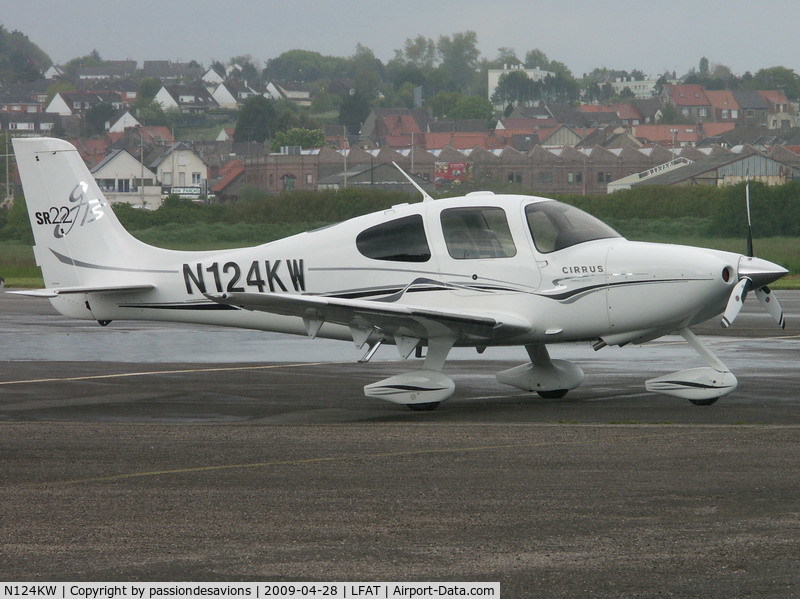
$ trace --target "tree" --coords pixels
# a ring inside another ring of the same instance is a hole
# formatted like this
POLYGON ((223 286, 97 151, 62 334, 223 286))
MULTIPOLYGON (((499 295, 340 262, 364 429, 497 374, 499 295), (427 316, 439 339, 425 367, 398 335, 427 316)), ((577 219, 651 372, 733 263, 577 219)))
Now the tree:
POLYGON ((746 84, 747 89, 764 90, 782 90, 788 99, 792 100, 796 100, 800 98, 800 77, 791 69, 781 66, 772 67, 761 69, 752 76, 752 80, 746 84))
POLYGON ((534 81, 523 70, 515 70, 500 76, 497 87, 492 96, 492 100, 495 104, 526 103, 537 99, 537 93, 541 88, 537 89, 534 81))
POLYGON ((279 56, 268 61, 262 75, 265 80, 273 80, 271 79, 307 82, 316 81, 326 78, 339 78, 347 76, 348 70, 348 60, 344 58, 324 56, 318 52, 296 49, 285 52, 279 56))
POLYGON ((456 103, 450 116, 454 119, 473 119, 488 120, 492 117, 494 112, 492 104, 485 98, 478 96, 462 96, 456 103))
POLYGON ((434 116, 438 118, 450 116, 462 95, 456 92, 448 92, 444 91, 438 93, 427 103, 432 111, 434 116))
POLYGON ((161 104, 153 100, 146 104, 140 102, 138 97, 134 105, 136 119, 145 126, 168 126, 168 118, 161 104))
POLYGON ((90 54, 80 57, 72 59, 64 65, 64 73, 66 77, 72 80, 77 80, 78 78, 77 71, 82 68, 102 66, 104 62, 98 51, 95 48, 90 54))
POLYGON ((88 109, 85 114, 85 119, 87 127, 87 133, 90 135, 102 135, 106 130, 106 125, 115 114, 117 110, 110 104, 106 104, 97 105, 88 109))
POLYGON ((493 62, 498 68, 503 65, 515 66, 522 65, 522 61, 517 57, 514 48, 500 47, 498 50, 498 56, 493 62))
POLYGON ((452 38, 448 36, 440 36, 436 46, 441 62, 439 69, 448 75, 454 91, 459 91, 463 93, 470 93, 474 85, 475 72, 480 54, 477 45, 477 35, 475 31, 469 31, 454 34, 452 38))
POLYGON ((370 113, 371 109, 368 99, 362 93, 356 92, 354 94, 346 96, 343 101, 340 110, 338 120, 339 124, 344 125, 352 134, 360 131, 362 125, 370 113))
POLYGON ((239 112, 234 138, 234 142, 255 142, 262 143, 274 134, 273 126, 277 115, 274 102, 256 94, 246 99, 239 112))
POLYGON ((680 114, 674 104, 670 103, 663 104, 661 111, 661 118, 658 122, 661 124, 688 124, 689 119, 680 114))
POLYGON ((699 73, 701 77, 707 78, 709 75, 709 60, 705 57, 701 57, 699 64, 699 73))
POLYGON ((526 53, 524 64, 526 69, 534 69, 549 70, 547 67, 549 66, 550 62, 548 58, 544 52, 538 49, 533 49, 526 53))
POLYGON ((433 68, 437 59, 436 48, 436 44, 432 39, 419 35, 415 39, 406 39, 403 50, 395 50, 395 59, 405 63, 412 64, 420 69, 427 68, 433 68))
POLYGON ((19 31, 9 32, 0 24, 0 81, 12 83, 31 82, 41 78, 42 74, 52 63, 48 55, 19 31))
POLYGON ((156 78, 143 78, 139 84, 137 93, 136 102, 141 102, 142 105, 147 105, 152 101, 163 86, 162 82, 156 78))
POLYGON ((273 151, 279 151, 281 147, 288 146, 300 146, 304 148, 318 148, 325 145, 325 137, 323 131, 318 129, 314 130, 299 128, 294 128, 287 131, 282 131, 278 133, 273 137, 271 146, 273 151))
POLYGON ((357 43, 356 52, 350 60, 354 89, 369 98, 373 98, 376 94, 377 88, 383 79, 384 73, 384 68, 381 62, 375 56, 372 50, 360 44, 357 43))

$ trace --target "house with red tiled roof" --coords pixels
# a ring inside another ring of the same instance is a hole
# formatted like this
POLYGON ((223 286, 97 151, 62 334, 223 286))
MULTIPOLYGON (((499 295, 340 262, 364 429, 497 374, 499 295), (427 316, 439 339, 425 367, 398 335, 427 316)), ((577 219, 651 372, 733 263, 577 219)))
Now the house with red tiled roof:
POLYGON ((740 122, 741 108, 735 98, 734 94, 729 90, 706 90, 705 94, 712 106, 712 120, 718 122, 740 122))
POLYGON ((711 120, 711 104, 702 85, 694 84, 665 84, 662 89, 660 96, 662 103, 669 103, 673 105, 681 116, 690 119, 694 122, 703 122, 711 120))
POLYGON ((222 166, 219 171, 219 177, 216 183, 211 187, 211 192, 215 195, 217 202, 223 202, 238 199, 239 190, 244 180, 245 169, 244 164, 241 160, 235 159, 229 161, 222 166))
POLYGON ((138 126, 140 127, 127 128, 121 133, 107 133, 107 139, 110 144, 110 149, 124 148, 133 153, 139 152, 136 148, 143 146, 164 146, 174 144, 175 140, 170 128, 162 126, 138 126))
POLYGON ((680 147, 688 145, 695 145, 703 139, 720 135, 735 128, 735 123, 724 123, 702 122, 695 125, 678 125, 674 124, 660 125, 640 125, 632 128, 632 134, 644 144, 657 144, 664 147, 671 148, 680 147))
POLYGON ((458 150, 469 149, 477 147, 485 149, 493 149, 500 146, 493 134, 486 132, 426 132, 422 134, 424 142, 424 147, 429 150, 449 147, 458 150))
POLYGON ((770 106, 768 117, 767 126, 771 129, 786 129, 798 126, 798 116, 794 107, 788 100, 783 92, 778 90, 764 90, 758 92, 761 96, 770 106))
POLYGON ((632 134, 643 143, 648 144, 657 144, 661 146, 671 148, 685 145, 696 144, 701 138, 700 131, 696 125, 640 125, 632 128, 632 134))
POLYGON ((365 139, 379 147, 387 146, 396 148, 409 147, 413 145, 421 145, 421 134, 428 129, 428 123, 430 119, 426 111, 405 109, 373 109, 363 124, 361 131, 362 135, 365 139))
POLYGON ((76 138, 69 140, 76 148, 81 157, 90 169, 105 159, 108 152, 109 145, 109 141, 105 139, 76 138))

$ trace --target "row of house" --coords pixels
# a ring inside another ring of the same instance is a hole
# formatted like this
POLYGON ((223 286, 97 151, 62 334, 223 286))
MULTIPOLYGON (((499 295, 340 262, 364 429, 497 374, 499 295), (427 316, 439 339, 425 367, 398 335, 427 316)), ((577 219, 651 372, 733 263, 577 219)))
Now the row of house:
POLYGON ((690 185, 725 185, 743 180, 745 176, 773 185, 800 178, 800 147, 776 146, 768 153, 747 145, 726 149, 721 146, 670 148, 659 146, 606 148, 602 147, 538 146, 524 153, 508 146, 490 151, 480 147, 458 149, 448 146, 432 151, 416 145, 402 150, 351 148, 344 150, 329 147, 307 150, 292 147, 282 152, 237 157, 222 164, 218 157, 223 152, 212 143, 197 145, 175 141, 167 128, 143 127, 109 135, 107 140, 73 140, 99 185, 111 202, 123 202, 149 209, 157 208, 169 194, 195 199, 213 197, 217 201, 236 200, 244 186, 268 193, 359 186, 374 189, 398 189, 416 193, 393 163, 412 175, 420 186, 432 192, 469 184, 477 186, 506 182, 543 196, 568 193, 600 194, 645 184, 690 185))
POLYGON ((784 93, 778 90, 753 91, 749 90, 706 90, 703 86, 694 84, 668 84, 663 86, 660 96, 661 104, 670 104, 678 110, 679 114, 695 123, 725 122, 740 125, 763 125, 771 129, 786 129, 798 126, 798 118, 796 106, 789 102, 784 93))
POLYGON ((668 184, 706 184, 723 185, 739 182, 732 172, 740 173, 742 181, 746 170, 751 177, 772 184, 784 183, 800 177, 800 154, 781 146, 768 155, 748 145, 727 149, 718 146, 699 149, 690 147, 669 149, 659 146, 640 148, 629 147, 609 149, 598 146, 581 148, 537 146, 525 154, 510 147, 490 151, 479 147, 461 150, 450 147, 432 151, 417 147, 398 151, 387 148, 368 150, 357 148, 342 150, 327 148, 290 153, 275 153, 244 158, 238 172, 238 177, 215 189, 220 198, 235 197, 244 185, 269 193, 298 189, 315 190, 320 188, 362 185, 383 188, 408 188, 398 170, 385 168, 394 163, 417 177, 424 187, 442 189, 464 184, 511 183, 541 195, 572 193, 581 194, 603 194, 620 187, 612 185, 615 181, 634 177, 635 181, 628 181, 623 187, 654 182, 653 176, 688 165, 701 170, 691 177, 672 179, 668 184), (747 160, 738 169, 729 166, 747 160))

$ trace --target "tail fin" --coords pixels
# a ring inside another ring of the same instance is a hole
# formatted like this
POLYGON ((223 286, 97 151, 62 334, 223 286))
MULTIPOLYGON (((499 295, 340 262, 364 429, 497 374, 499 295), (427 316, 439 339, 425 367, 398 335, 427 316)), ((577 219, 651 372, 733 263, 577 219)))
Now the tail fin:
POLYGON ((122 284, 131 281, 131 273, 148 271, 132 267, 138 264, 152 263, 156 255, 168 252, 147 245, 135 239, 121 225, 74 146, 62 140, 51 138, 14 138, 13 144, 35 242, 36 263, 41 267, 46 287, 56 289, 122 284))

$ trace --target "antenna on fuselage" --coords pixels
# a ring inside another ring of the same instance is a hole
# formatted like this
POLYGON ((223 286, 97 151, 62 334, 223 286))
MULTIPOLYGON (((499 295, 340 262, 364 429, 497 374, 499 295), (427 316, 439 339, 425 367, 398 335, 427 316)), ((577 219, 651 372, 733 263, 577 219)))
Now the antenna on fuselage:
POLYGON ((393 161, 392 163, 408 180, 423 196, 423 202, 429 201, 433 201, 433 198, 418 184, 413 180, 411 176, 402 169, 397 163, 393 161))

